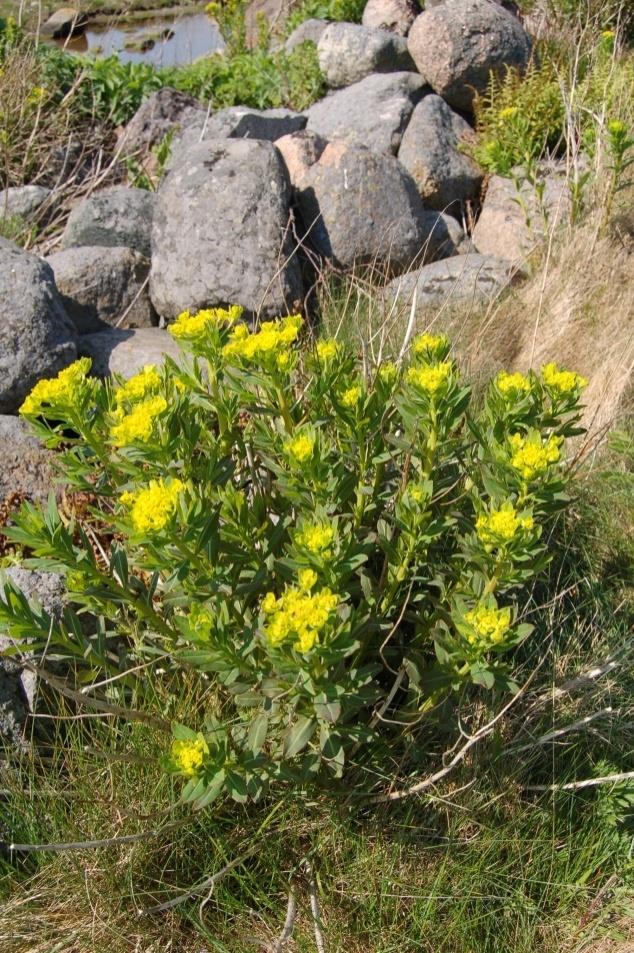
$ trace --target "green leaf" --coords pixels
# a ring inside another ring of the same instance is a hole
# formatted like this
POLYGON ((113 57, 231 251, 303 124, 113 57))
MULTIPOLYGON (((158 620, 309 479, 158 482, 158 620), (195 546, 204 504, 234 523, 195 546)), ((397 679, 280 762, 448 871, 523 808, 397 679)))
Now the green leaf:
POLYGON ((193 804, 193 809, 197 811, 201 810, 208 805, 221 794, 225 786, 225 773, 224 769, 220 769, 206 784, 206 791, 196 799, 193 804))
POLYGON ((475 684, 479 684, 488 689, 490 689, 494 687, 496 681, 494 672, 492 672, 484 662, 478 661, 471 666, 470 672, 472 680, 475 684))
POLYGON ((297 721, 287 732, 284 739, 283 750, 284 756, 289 759, 294 757, 303 750, 310 740, 314 732, 317 723, 315 719, 302 716, 297 721))
POLYGON ((196 740, 198 736, 195 731, 184 725, 173 721, 171 727, 174 739, 183 741, 192 740, 196 740))
POLYGON ((259 753, 264 745, 268 730, 269 720, 266 714, 260 713, 254 717, 249 728, 247 740, 247 749, 255 755, 259 753))

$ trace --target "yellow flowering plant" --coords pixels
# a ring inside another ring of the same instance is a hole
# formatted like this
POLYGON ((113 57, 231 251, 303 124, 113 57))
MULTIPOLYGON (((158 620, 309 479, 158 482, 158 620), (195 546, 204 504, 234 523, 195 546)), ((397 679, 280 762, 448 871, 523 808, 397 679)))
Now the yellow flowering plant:
POLYGON ((551 363, 538 373, 500 372, 478 408, 443 335, 426 334, 414 339, 407 361, 362 369, 351 349, 332 339, 311 343, 306 326, 297 314, 250 328, 238 307, 181 314, 169 330, 184 352, 180 361, 144 367, 127 381, 94 379, 84 359, 34 387, 21 412, 59 453, 63 479, 90 496, 88 515, 71 517, 52 501, 44 511, 27 503, 6 533, 30 553, 27 565, 66 573, 66 609, 54 620, 5 581, 0 606, 0 628, 57 658, 71 658, 81 681, 98 686, 111 676, 109 695, 143 691, 144 680, 185 672, 199 691, 191 725, 175 724, 171 743, 166 740, 164 766, 182 782, 182 798, 199 809, 224 793, 238 801, 260 797, 272 783, 331 783, 348 771, 346 783, 362 784, 368 772, 347 768, 353 750, 355 767, 407 743, 409 728, 469 692, 514 690, 512 649, 530 634, 527 588, 548 561, 544 530, 566 501, 565 440, 579 431, 580 398, 585 380, 551 363))

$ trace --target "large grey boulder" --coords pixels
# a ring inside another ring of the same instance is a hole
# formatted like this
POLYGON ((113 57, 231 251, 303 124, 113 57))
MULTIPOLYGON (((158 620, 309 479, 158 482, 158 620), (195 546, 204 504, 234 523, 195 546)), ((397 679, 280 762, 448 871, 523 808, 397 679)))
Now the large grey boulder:
POLYGON ((407 35, 414 21, 421 11, 421 8, 416 0, 368 0, 363 12, 362 23, 366 27, 385 30, 404 37, 407 35))
POLYGON ((473 136, 473 130, 465 120, 451 109, 439 96, 430 93, 416 106, 402 139, 398 155, 399 160, 411 175, 415 182, 426 206, 439 210, 455 210, 462 202, 477 197, 483 178, 483 172, 474 160, 465 153, 464 146, 473 136))
POLYGON ((473 241, 479 252, 516 262, 524 260, 530 252, 545 241, 549 232, 568 220, 570 209, 570 194, 566 180, 565 167, 542 167, 542 188, 539 196, 532 184, 525 179, 493 176, 488 181, 486 194, 478 220, 473 231, 473 241))
POLYGON ((409 50, 419 71, 436 93, 457 109, 468 110, 472 108, 475 92, 485 92, 491 73, 501 77, 507 67, 526 68, 531 54, 531 41, 517 18, 492 0, 447 0, 439 6, 424 11, 415 21, 408 36, 409 50))
POLYGON ((151 235, 155 198, 154 193, 141 189, 122 186, 114 186, 96 192, 76 205, 70 215, 60 243, 62 249, 81 246, 130 247, 149 258, 151 253, 151 235))
POLYGON ((81 335, 103 329, 103 324, 116 325, 124 328, 149 327, 157 323, 154 310, 149 299, 149 279, 150 261, 138 252, 126 247, 87 247, 71 248, 50 255, 47 260, 52 269, 67 312, 81 335))
POLYGON ((78 347, 80 356, 90 357, 92 361, 92 372, 98 377, 106 377, 112 374, 117 374, 127 379, 137 373, 147 364, 161 365, 166 355, 178 361, 182 353, 174 338, 164 329, 155 327, 126 330, 118 328, 108 327, 102 331, 80 336, 78 347))
POLYGON ((0 238, 0 414, 16 413, 24 399, 38 380, 55 375, 76 358, 76 332, 58 293, 50 266, 34 255, 25 252, 9 241, 0 238))
POLYGON ((386 287, 384 293, 388 304, 398 304, 410 309, 416 293, 416 309, 452 302, 481 302, 490 300, 521 276, 508 261, 472 252, 434 262, 393 280, 386 287))
POLYGON ((246 138, 273 142, 282 136, 303 129, 307 121, 305 114, 283 109, 274 109, 260 110, 244 106, 233 106, 220 110, 212 115, 204 116, 189 125, 173 144, 173 158, 169 161, 170 166, 175 165, 191 146, 208 140, 230 138, 246 138))
POLYGON ((387 73, 416 69, 407 48, 407 41, 402 37, 382 30, 374 29, 352 23, 338 22, 330 24, 320 37, 317 47, 319 65, 329 87, 341 87, 348 86, 373 73, 387 73))
POLYGON ((249 313, 273 316, 284 313, 301 299, 302 285, 299 265, 289 234, 291 192, 287 174, 280 155, 270 142, 247 139, 224 139, 199 143, 171 170, 159 189, 153 234, 153 250, 150 287, 151 299, 158 313, 167 320, 173 320, 182 310, 229 304, 241 304, 249 313))
POLYGON ((51 198, 52 194, 51 190, 42 186, 34 185, 25 185, 27 186, 11 187, 0 190, 0 220, 13 215, 25 219, 33 218, 51 198))
POLYGON ((319 157, 302 175, 296 185, 297 202, 307 239, 320 255, 342 268, 369 265, 397 274, 410 267, 416 259, 420 261, 434 257, 444 244, 446 254, 447 231, 434 212, 431 218, 426 214, 413 182, 394 157, 375 153, 342 141, 328 143, 319 157))
POLYGON ((284 48, 287 53, 291 52, 298 46, 306 42, 311 42, 317 45, 322 35, 329 25, 329 21, 316 18, 309 18, 297 26, 288 37, 284 44, 284 48))
POLYGON ((327 139, 343 139, 368 148, 376 152, 397 153, 403 133, 415 106, 427 89, 422 77, 412 71, 383 74, 373 74, 346 88, 336 91, 312 106, 307 112, 308 120, 306 129, 327 139))
POLYGON ((123 155, 146 156, 153 147, 157 146, 170 134, 175 134, 189 125, 205 119, 208 111, 198 100, 171 87, 163 87, 150 95, 142 104, 120 134, 118 144, 123 155))
POLYGON ((45 502, 49 494, 55 487, 53 469, 53 453, 44 447, 32 433, 27 422, 19 417, 8 415, 0 415, 0 503, 14 495, 36 502, 45 502))

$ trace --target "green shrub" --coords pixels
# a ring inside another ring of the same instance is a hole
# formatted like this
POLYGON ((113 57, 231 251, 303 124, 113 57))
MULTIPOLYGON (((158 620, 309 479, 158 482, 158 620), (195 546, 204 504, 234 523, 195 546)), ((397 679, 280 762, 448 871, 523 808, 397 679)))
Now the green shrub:
POLYGON ((524 76, 515 69, 508 69, 503 78, 497 78, 492 75, 486 95, 477 98, 475 105, 478 139, 472 150, 473 157, 488 171, 507 176, 515 166, 533 162, 562 143, 565 112, 561 88, 553 66, 548 63, 538 66, 533 62, 524 76))
POLYGON ((301 0, 298 6, 293 9, 288 18, 285 25, 285 31, 289 33, 307 19, 315 18, 336 21, 344 21, 356 23, 360 23, 367 0, 301 0))
POLYGON ((499 373, 478 413, 443 336, 424 335, 414 341, 409 365, 382 364, 361 375, 353 355, 334 339, 298 350, 302 319, 294 315, 250 333, 233 308, 181 315, 170 331, 193 355, 181 366, 169 360, 161 372, 150 365, 124 384, 89 379, 87 358, 35 386, 21 410, 50 445, 61 447, 65 479, 92 498, 88 521, 66 519, 52 501, 44 511, 27 503, 6 535, 32 552, 28 565, 65 572, 69 607, 60 623, 33 608, 7 583, 0 621, 14 639, 46 647, 48 658, 72 658, 82 680, 118 675, 109 692, 134 686, 136 665, 159 657, 168 672, 198 672, 207 715, 201 723, 174 726, 174 744, 164 766, 188 779, 182 796, 200 808, 224 791, 239 801, 258 797, 272 780, 304 783, 340 777, 349 760, 385 774, 387 757, 402 757, 423 715, 445 711, 443 700, 477 691, 513 692, 512 650, 529 635, 526 586, 546 565, 545 531, 565 501, 564 439, 577 432, 581 377, 548 364, 540 376, 499 373))

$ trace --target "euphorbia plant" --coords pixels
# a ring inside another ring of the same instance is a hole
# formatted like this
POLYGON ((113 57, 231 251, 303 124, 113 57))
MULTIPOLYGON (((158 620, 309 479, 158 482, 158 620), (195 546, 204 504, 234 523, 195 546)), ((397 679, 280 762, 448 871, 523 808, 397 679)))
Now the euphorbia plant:
POLYGON ((343 774, 350 751, 371 750, 374 739, 394 746, 436 703, 463 690, 513 690, 511 650, 532 632, 522 617, 526 586, 546 564, 543 529, 565 502, 564 440, 578 431, 580 393, 585 381, 550 364, 539 374, 499 373, 477 412, 444 336, 422 335, 413 342, 407 366, 385 363, 362 375, 352 352, 337 340, 304 341, 302 318, 293 315, 250 331, 237 307, 182 314, 170 330, 190 357, 146 368, 126 382, 92 380, 85 359, 36 387, 21 410, 50 445, 60 445, 64 479, 93 498, 89 523, 64 518, 52 502, 46 511, 25 505, 9 535, 32 551, 31 565, 66 572, 67 611, 59 623, 31 607, 7 584, 0 619, 15 638, 39 639, 51 651, 74 658, 81 677, 123 672, 160 655, 162 667, 200 672, 210 709, 201 724, 176 725, 165 767, 187 778, 182 796, 200 808, 225 790, 238 801, 257 796, 275 779, 305 782, 343 774), (389 712, 398 710, 398 727, 390 728, 389 712))

